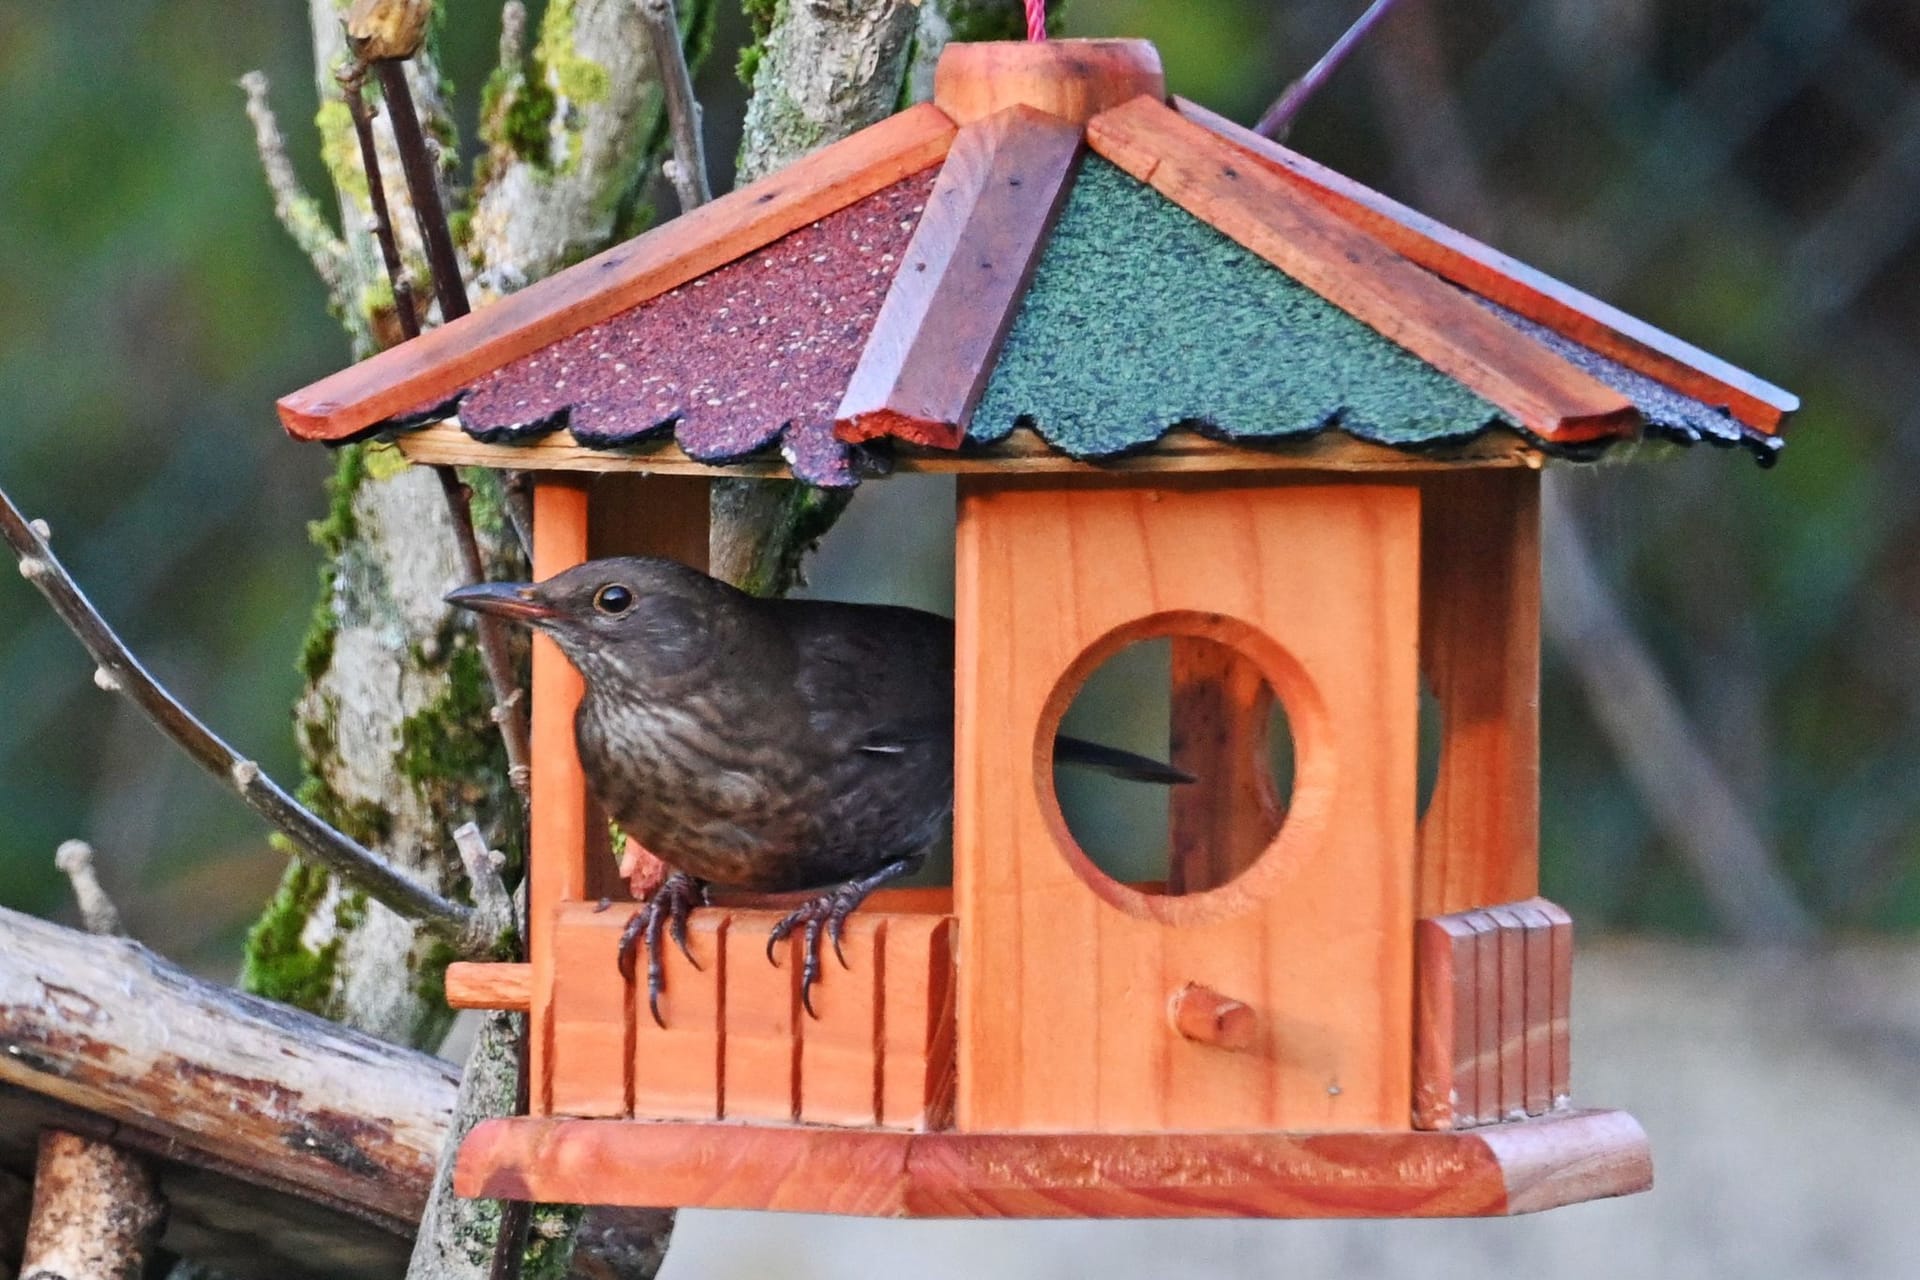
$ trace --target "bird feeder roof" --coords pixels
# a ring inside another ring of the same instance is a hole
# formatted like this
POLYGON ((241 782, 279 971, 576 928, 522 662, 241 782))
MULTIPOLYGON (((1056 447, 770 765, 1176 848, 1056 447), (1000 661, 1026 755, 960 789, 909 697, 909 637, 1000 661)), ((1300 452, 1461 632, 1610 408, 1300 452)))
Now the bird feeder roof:
POLYGON ((1137 41, 1062 41, 1027 45, 954 45, 941 60, 933 103, 914 107, 643 235, 280 400, 281 420, 295 438, 335 443, 393 434, 419 459, 533 469, 705 466, 761 475, 781 466, 815 485, 845 485, 892 463, 954 470, 1181 455, 1190 466, 1229 466, 1250 448, 1341 462, 1386 450, 1485 462, 1526 454, 1587 460, 1647 438, 1746 447, 1770 461, 1795 397, 1180 98, 1167 102, 1153 47, 1137 41))

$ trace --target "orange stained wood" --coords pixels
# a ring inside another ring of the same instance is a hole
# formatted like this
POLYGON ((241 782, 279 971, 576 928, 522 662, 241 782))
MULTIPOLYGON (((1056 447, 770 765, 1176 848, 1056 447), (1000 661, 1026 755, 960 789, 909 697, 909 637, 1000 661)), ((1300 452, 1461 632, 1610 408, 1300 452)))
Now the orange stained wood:
POLYGON ((952 42, 943 52, 934 72, 934 104, 962 126, 996 115, 1011 106, 1026 106, 1078 125, 1102 111, 1144 94, 1164 101, 1167 89, 1158 51, 1150 42, 1136 39, 1071 39, 1040 42, 952 42))
POLYGON ((800 1086, 800 1019, 798 938, 791 936, 772 950, 777 963, 768 962, 769 932, 780 917, 770 913, 738 913, 728 928, 722 947, 727 986, 721 1010, 722 1032, 723 1115, 728 1119, 792 1121, 798 1117, 800 1086))
POLYGON ((1573 958, 1573 923, 1570 914, 1559 906, 1545 899, 1535 899, 1534 903, 1545 915, 1552 926, 1552 941, 1550 989, 1550 1086, 1551 1104, 1556 1107, 1566 1106, 1570 1098, 1571 1059, 1570 1048, 1571 994, 1573 958))
POLYGON ((1725 405, 1735 418, 1760 431, 1777 434, 1786 416, 1799 408, 1798 397, 1473 239, 1190 101, 1174 98, 1179 114, 1237 144, 1271 171, 1416 264, 1687 395, 1714 405, 1725 405))
POLYGON ((549 1101, 552 1114, 598 1117, 623 1117, 630 1114, 632 1045, 634 1011, 628 986, 617 969, 618 942, 629 911, 583 912, 577 904, 563 910, 553 936, 554 980, 547 1004, 551 1047, 549 1101))
POLYGON ((882 976, 884 1006, 879 1035, 884 1059, 879 1094, 879 1120, 889 1128, 926 1131, 950 1127, 953 1118, 955 1087, 955 991, 953 967, 955 921, 949 917, 924 914, 894 916, 887 921, 886 964, 882 976))
POLYGON ((1553 920, 1536 899, 1518 904, 1515 910, 1524 923, 1525 968, 1524 1009, 1524 1108, 1529 1115, 1543 1114, 1553 1104, 1551 1049, 1553 1029, 1552 992, 1552 944, 1553 920))
POLYGON ((282 424, 296 438, 327 441, 343 439, 393 416, 452 395, 480 375, 705 274, 940 161, 953 137, 954 125, 939 108, 922 103, 822 149, 776 172, 462 318, 383 352, 279 400, 282 424))
POLYGON ((1522 1213, 1648 1189, 1653 1175, 1645 1134, 1625 1112, 1587 1111, 1463 1132, 1087 1134, 916 1134, 815 1127, 533 1119, 483 1120, 463 1144, 454 1175, 458 1194, 555 1202, 763 1209, 895 1217, 1124 1218, 1229 1217, 1302 1218, 1459 1217, 1522 1213))
POLYGON ((1415 1128, 1441 1130, 1475 1124, 1477 1117, 1477 1015, 1476 928, 1461 916, 1422 919, 1416 924, 1415 949, 1416 1014, 1413 1101, 1413 1121, 1415 1128))
POLYGON ((849 962, 843 969, 824 940, 823 966, 833 969, 813 990, 812 1003, 818 1018, 801 1017, 797 1023, 800 1053, 798 1117, 802 1122, 845 1125, 872 1125, 878 1119, 884 1051, 882 1017, 886 963, 885 948, 888 920, 857 912, 847 923, 843 939, 849 962))
POLYGON ((959 916, 959 1127, 966 1130, 1319 1129, 1408 1127, 1411 1050, 1413 772, 1419 494, 1413 486, 1323 485, 1242 486, 1227 482, 1080 485, 975 478, 962 481, 957 559, 956 904, 959 916), (1080 680, 1126 642, 1175 631, 1233 644, 1257 662, 1288 708, 1300 752, 1293 808, 1273 848, 1232 884, 1185 897, 1143 893, 1100 875, 1071 842, 1052 797, 1051 734, 1080 680), (1167 1022, 1167 999, 1190 982, 1228 993, 1255 1009, 1260 1033, 1248 1051, 1231 1053, 1184 1039, 1167 1022))
POLYGON ((1188 984, 1171 998, 1168 1014, 1175 1029, 1187 1039, 1227 1050, 1245 1050, 1254 1047, 1258 1041, 1258 1016, 1250 1006, 1198 984, 1188 984))
POLYGON ((1172 789, 1169 799, 1171 847, 1168 881, 1169 892, 1195 892, 1225 884, 1254 862, 1279 830, 1284 811, 1269 765, 1269 735, 1275 704, 1272 692, 1258 665, 1225 644, 1199 637, 1177 636, 1171 640, 1170 762, 1200 781, 1172 789))
POLYGON ((958 447, 1064 197, 1082 140, 1079 128, 1024 106, 1015 106, 963 127, 955 139, 837 412, 837 434, 852 441, 892 435, 932 447, 958 447))
POLYGON ((1474 931, 1475 983, 1475 1023, 1476 1033, 1474 1059, 1476 1109, 1473 1122, 1487 1124, 1502 1121, 1500 1063, 1501 1025, 1500 1013, 1501 943, 1498 924, 1483 910, 1467 913, 1467 921, 1474 931))
POLYGON ((1088 142, 1095 151, 1386 337, 1477 393, 1539 437, 1564 442, 1633 435, 1641 422, 1632 402, 1313 200, 1234 145, 1156 101, 1140 98, 1095 117, 1088 126, 1088 142))
POLYGON ((1419 828, 1417 911, 1426 917, 1531 897, 1538 888, 1540 611, 1540 485, 1537 471, 1437 473, 1422 479, 1421 668, 1440 708, 1442 744, 1434 790, 1419 828))
POLYGON ((532 965, 524 963, 493 963, 453 962, 446 967, 445 989, 448 1006, 457 1009, 477 1009, 525 1012, 531 1007, 532 965))
MULTIPOLYGON (((550 1106, 551 1001, 555 974, 551 924, 562 903, 584 899, 587 887, 588 801, 585 779, 574 744, 573 717, 584 687, 580 677, 555 644, 544 635, 535 635, 532 644, 529 912, 528 954, 533 968, 533 1006, 529 1047, 530 1099, 535 1114, 547 1113, 550 1106)), ((586 560, 588 553, 588 487, 567 479, 542 476, 534 485, 533 576, 540 581, 586 560)))
POLYGON ((1497 926, 1499 983, 1498 987, 1499 1027, 1497 1048, 1500 1120, 1517 1118, 1526 1114, 1525 1076, 1527 959, 1524 918, 1514 906, 1489 907, 1486 913, 1497 926))
POLYGON ((731 917, 725 911, 695 911, 687 923, 688 959, 675 944, 663 948, 664 992, 660 1003, 665 1027, 654 1022, 648 1000, 645 964, 636 967, 637 979, 630 994, 634 1035, 632 1062, 634 1115, 670 1119, 717 1119, 722 1113, 722 1072, 724 1001, 727 956, 724 941, 731 917))

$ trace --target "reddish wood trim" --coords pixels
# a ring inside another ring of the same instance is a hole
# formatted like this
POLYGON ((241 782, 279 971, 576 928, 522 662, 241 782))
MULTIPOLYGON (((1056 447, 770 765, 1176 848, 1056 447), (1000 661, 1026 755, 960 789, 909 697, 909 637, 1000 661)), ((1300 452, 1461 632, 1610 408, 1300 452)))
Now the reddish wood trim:
POLYGON ((1641 417, 1631 402, 1310 198, 1233 144, 1149 98, 1139 98, 1095 117, 1088 125, 1088 141, 1095 151, 1375 330, 1477 393, 1542 438, 1565 443, 1635 433, 1641 417))
POLYGON ((836 414, 836 433, 850 442, 891 435, 932 447, 953 448, 960 444, 1067 189, 1082 139, 1079 128, 1027 107, 1015 106, 963 127, 954 141, 836 414))
MULTIPOLYGON (((531 1103, 535 1114, 546 1114, 550 1106, 551 1002, 555 976, 552 923, 561 903, 581 900, 587 888, 588 799, 584 775, 574 743, 573 716, 585 686, 579 675, 548 636, 536 635, 532 643, 531 758, 530 762, 529 955, 534 970, 530 1044, 531 1103)), ((543 477, 534 484, 533 576, 540 581, 586 560, 588 553, 588 488, 575 480, 543 477)))
POLYGON ((1188 100, 1176 97, 1173 105, 1181 115, 1240 146, 1272 171, 1415 263, 1683 393, 1713 405, 1726 405, 1735 418, 1760 431, 1777 434, 1785 417, 1800 408, 1796 396, 1477 241, 1188 100))
POLYGON ((660 1003, 666 1027, 655 1024, 648 1002, 644 966, 639 967, 631 994, 634 1037, 632 1055, 633 1113, 642 1117, 695 1120, 720 1118, 723 1109, 725 1037, 726 950, 724 941, 732 916, 725 911, 696 911, 688 921, 687 934, 691 961, 673 944, 663 950, 665 990, 660 1003))
POLYGON ((1173 636, 1170 643, 1170 763, 1200 780, 1196 785, 1173 787, 1169 800, 1171 839, 1168 892, 1197 893, 1229 882, 1257 860, 1278 834, 1286 811, 1269 768, 1269 733, 1275 706, 1274 693, 1257 664, 1228 645, 1194 636, 1173 636))
POLYGON ((1570 914, 1559 906, 1545 899, 1534 899, 1535 903, 1552 925, 1549 1045, 1550 1053, 1550 1096, 1553 1107, 1563 1107, 1569 1104, 1571 1067, 1570 1052, 1571 997, 1574 925, 1570 914))
POLYGON ((1159 54, 1152 42, 1136 39, 1068 39, 1039 42, 955 42, 948 44, 935 68, 934 103, 962 126, 995 115, 1011 106, 1022 105, 1076 124, 1143 93, 1164 101, 1167 91, 1159 54))
POLYGON ((1415 1009, 1413 1123, 1417 1129, 1444 1130, 1472 1125, 1477 1117, 1477 931, 1470 922, 1457 916, 1419 920, 1415 928, 1415 1009))
POLYGON ((942 160, 955 132, 953 122, 935 106, 923 103, 828 146, 764 178, 422 336, 389 349, 279 400, 282 425, 297 439, 326 441, 342 439, 392 416, 452 395, 474 378, 719 267, 942 160))
POLYGON ((524 1012, 530 1009, 532 988, 532 965, 524 963, 494 963, 452 962, 445 971, 445 988, 447 1003, 454 1009, 476 1009, 524 1012))
POLYGON ((602 1120, 491 1119, 475 1128, 459 1152, 454 1185, 459 1194, 558 1202, 758 1209, 900 1217, 1035 1218, 1100 1217, 1168 1218, 1187 1217, 1350 1218, 1490 1216, 1531 1211, 1647 1189, 1653 1176, 1645 1135, 1630 1115, 1591 1110, 1461 1132, 1096 1134, 1070 1133, 915 1134, 800 1126, 623 1122, 602 1120))

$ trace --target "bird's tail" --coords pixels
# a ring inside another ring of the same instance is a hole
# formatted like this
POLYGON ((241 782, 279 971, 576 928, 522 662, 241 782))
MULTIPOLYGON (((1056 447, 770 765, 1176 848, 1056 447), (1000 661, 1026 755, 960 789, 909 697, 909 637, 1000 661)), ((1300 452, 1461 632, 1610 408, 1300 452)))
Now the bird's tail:
POLYGON ((1197 781, 1193 776, 1170 765, 1139 754, 1060 734, 1054 739, 1054 764, 1093 769, 1122 779, 1161 785, 1189 784, 1197 781))

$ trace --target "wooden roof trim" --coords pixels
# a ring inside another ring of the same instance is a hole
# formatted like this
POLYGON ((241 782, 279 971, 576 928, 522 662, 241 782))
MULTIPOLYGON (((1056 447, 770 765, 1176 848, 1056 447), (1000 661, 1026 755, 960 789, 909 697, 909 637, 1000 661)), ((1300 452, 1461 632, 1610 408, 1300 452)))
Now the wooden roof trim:
POLYGON ((1800 408, 1798 397, 1690 344, 1551 277, 1195 103, 1176 97, 1173 104, 1181 115, 1238 145, 1270 170, 1420 266, 1697 400, 1726 407, 1739 422, 1767 434, 1777 434, 1785 417, 1800 408))
POLYGON ((718 268, 943 160, 957 129, 934 105, 920 104, 801 159, 779 171, 470 314, 287 395, 277 405, 287 432, 303 440, 340 441, 393 417, 455 394, 477 377, 718 268))
POLYGON ((1081 127, 1026 106, 1017 105, 960 128, 836 414, 836 435, 851 442, 891 435, 935 448, 959 446, 1071 182, 1082 140, 1081 127))
POLYGON ((1245 150, 1144 95, 1092 119, 1087 141, 1096 152, 1391 340, 1475 392, 1546 441, 1568 443, 1636 433, 1642 418, 1631 401, 1494 316, 1477 303, 1315 201, 1262 164, 1251 163, 1245 150))

